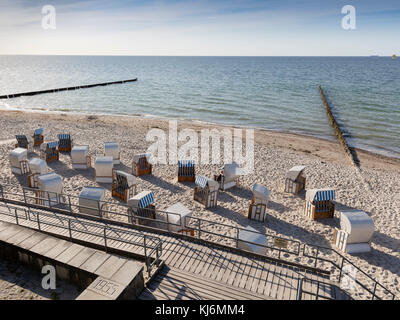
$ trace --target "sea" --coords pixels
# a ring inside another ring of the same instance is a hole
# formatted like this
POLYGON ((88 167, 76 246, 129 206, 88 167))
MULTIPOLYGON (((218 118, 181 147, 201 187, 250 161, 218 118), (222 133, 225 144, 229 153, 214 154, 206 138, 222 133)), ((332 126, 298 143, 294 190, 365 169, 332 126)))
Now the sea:
POLYGON ((54 93, 0 100, 0 110, 28 110, 40 112, 65 112, 91 114, 105 114, 189 120, 303 134, 333 140, 335 135, 327 117, 318 88, 322 86, 331 105, 332 109, 350 144, 354 147, 389 156, 400 157, 400 60, 389 57, 218 57, 126 56, 0 56, 0 95, 98 83, 138 78, 136 82, 54 93))

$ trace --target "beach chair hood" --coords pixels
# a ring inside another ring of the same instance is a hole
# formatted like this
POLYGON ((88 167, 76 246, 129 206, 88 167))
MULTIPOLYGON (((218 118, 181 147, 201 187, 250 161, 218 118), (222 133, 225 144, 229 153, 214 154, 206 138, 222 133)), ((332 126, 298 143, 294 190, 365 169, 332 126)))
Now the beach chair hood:
POLYGON ((96 176, 101 177, 108 177, 112 175, 113 163, 113 159, 111 156, 108 156, 104 157, 97 157, 95 161, 96 176))
POLYGON ((89 151, 89 147, 86 145, 81 145, 77 146, 74 146, 71 151, 71 157, 74 163, 86 163, 86 161, 89 151))
MULTIPOLYGON (((186 217, 190 217, 192 215, 192 211, 183 205, 183 204, 179 202, 175 204, 166 209, 166 211, 168 214, 168 220, 171 224, 175 224, 170 226, 170 230, 176 232, 177 232, 184 227, 185 227, 185 219, 186 217), (177 226, 175 226, 176 224, 180 225, 181 225, 181 227, 177 226)), ((186 222, 189 223, 189 221, 186 222)))
POLYGON ((296 182, 299 177, 302 173, 306 167, 307 166, 293 166, 287 173, 286 178, 290 179, 291 181, 296 182))
POLYGON ((34 133, 35 137, 37 135, 42 135, 43 133, 43 128, 39 128, 35 130, 34 129, 34 133))
POLYGON ((342 211, 340 215, 340 226, 342 230, 348 233, 347 243, 362 243, 369 242, 372 238, 375 229, 373 220, 368 214, 362 211, 354 210, 349 211, 342 211))
POLYGON ((150 153, 140 153, 142 154, 137 154, 133 156, 133 160, 135 163, 139 163, 139 160, 142 158, 146 158, 147 162, 148 160, 148 163, 151 155, 150 153))
POLYGON ((135 208, 145 208, 149 205, 153 203, 154 203, 154 196, 152 192, 150 191, 142 191, 142 192, 136 195, 128 200, 128 205, 135 208))
POLYGON ((122 171, 119 170, 115 171, 115 173, 116 176, 121 176, 125 178, 126 178, 127 184, 129 188, 135 185, 137 185, 137 182, 136 177, 135 177, 132 175, 122 171))
POLYGON ((258 202, 267 203, 269 200, 270 195, 270 191, 264 186, 259 184, 254 184, 253 189, 253 195, 256 201, 256 203, 258 202))
POLYGON ((10 163, 12 167, 16 167, 19 168, 20 166, 20 162, 24 160, 27 160, 27 149, 23 148, 17 148, 10 152, 9 157, 10 163))
POLYGON ((234 162, 230 164, 225 164, 223 168, 225 178, 225 182, 228 182, 233 180, 241 174, 241 169, 237 163, 235 162, 234 162))
POLYGON ((38 184, 38 189, 44 191, 53 192, 58 194, 62 193, 63 185, 62 177, 55 173, 46 173, 48 174, 43 174, 38 176, 37 178, 38 184))
POLYGON ((34 158, 30 160, 29 161, 29 166, 31 173, 36 174, 43 174, 47 173, 48 169, 48 167, 46 161, 39 158, 34 158))
POLYGON ((329 189, 311 189, 306 191, 306 200, 311 202, 320 201, 329 201, 327 200, 333 201, 335 200, 335 196, 336 194, 335 190, 329 189))
POLYGON ((206 189, 207 185, 210 191, 215 191, 219 189, 219 184, 218 182, 203 176, 196 176, 195 184, 204 189, 205 187, 206 189))

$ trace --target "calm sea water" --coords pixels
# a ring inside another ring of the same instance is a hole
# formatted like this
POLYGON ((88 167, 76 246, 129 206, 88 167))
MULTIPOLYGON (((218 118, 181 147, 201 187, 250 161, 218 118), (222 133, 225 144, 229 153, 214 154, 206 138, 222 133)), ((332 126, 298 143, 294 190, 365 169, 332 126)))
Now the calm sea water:
POLYGON ((6 100, 0 100, 0 109, 20 109, 149 116, 198 120, 293 132, 333 139, 334 134, 329 124, 318 90, 318 85, 322 85, 325 90, 338 118, 350 137, 350 142, 353 146, 388 155, 400 156, 400 59, 393 60, 387 57, 136 57, 42 56, 0 56, 0 95, 20 92, 127 79, 138 77, 139 82, 6 100))

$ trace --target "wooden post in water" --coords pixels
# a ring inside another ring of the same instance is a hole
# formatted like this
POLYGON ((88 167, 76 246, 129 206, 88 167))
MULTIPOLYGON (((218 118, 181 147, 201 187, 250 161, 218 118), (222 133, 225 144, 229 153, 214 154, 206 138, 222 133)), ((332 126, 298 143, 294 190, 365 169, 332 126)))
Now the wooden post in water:
POLYGON ((23 96, 31 96, 41 94, 58 92, 63 91, 76 90, 81 89, 90 88, 98 86, 104 86, 116 84, 122 84, 124 83, 137 81, 137 77, 133 79, 123 80, 119 81, 100 83, 88 85, 77 86, 60 88, 52 89, 47 90, 35 91, 20 93, 5 95, 0 96, 0 99, 6 99, 15 98, 23 96))
POLYGON ((319 90, 321 95, 322 100, 326 109, 328 117, 332 126, 334 129, 337 137, 339 141, 343 147, 346 153, 353 165, 359 167, 359 162, 355 157, 354 153, 351 150, 344 136, 343 135, 342 131, 335 118, 331 110, 331 108, 326 98, 323 90, 321 86, 319 86, 319 90))

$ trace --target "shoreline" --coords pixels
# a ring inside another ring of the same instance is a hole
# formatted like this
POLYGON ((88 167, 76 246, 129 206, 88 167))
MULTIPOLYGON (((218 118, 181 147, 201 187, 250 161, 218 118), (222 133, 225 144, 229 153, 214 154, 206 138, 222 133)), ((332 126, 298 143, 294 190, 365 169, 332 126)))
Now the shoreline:
MULTIPOLYGON (((264 133, 272 136, 295 137, 312 141, 319 141, 322 143, 339 144, 338 140, 335 138, 331 139, 310 134, 309 135, 305 134, 282 130, 277 130, 262 128, 257 128, 243 125, 215 123, 214 122, 195 119, 185 119, 169 118, 165 117, 148 115, 116 114, 91 113, 60 111, 36 110, 3 109, 2 112, 9 115, 16 114, 42 115, 52 117, 57 116, 61 116, 63 117, 68 115, 79 119, 91 117, 99 117, 102 121, 108 122, 107 119, 127 119, 142 120, 160 122, 167 122, 171 120, 176 120, 178 123, 178 128, 181 124, 184 128, 191 125, 198 127, 220 127, 234 129, 252 129, 255 133, 255 141, 257 140, 256 133, 264 133)), ((369 160, 373 160, 373 159, 386 162, 400 166, 400 154, 397 156, 383 154, 355 147, 354 149, 358 155, 369 160)), ((393 153, 397 155, 397 152, 391 151, 393 153)))

